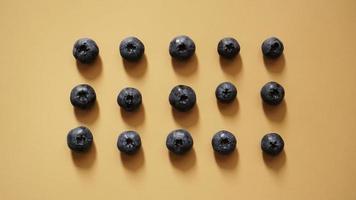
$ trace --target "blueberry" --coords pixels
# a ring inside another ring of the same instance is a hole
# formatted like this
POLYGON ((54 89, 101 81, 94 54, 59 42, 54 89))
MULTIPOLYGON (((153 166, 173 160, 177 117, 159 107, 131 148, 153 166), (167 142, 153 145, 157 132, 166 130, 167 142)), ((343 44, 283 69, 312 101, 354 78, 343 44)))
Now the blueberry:
POLYGON ((144 45, 138 38, 134 37, 128 37, 121 41, 120 45, 119 47, 121 56, 125 59, 129 61, 136 61, 140 59, 143 56, 145 49, 144 45))
POLYGON ((124 110, 129 112, 134 111, 138 109, 142 103, 142 97, 141 93, 137 89, 129 87, 122 89, 118 95, 117 100, 118 105, 124 110))
POLYGON ((134 131, 125 131, 119 135, 117 142, 117 146, 120 152, 127 154, 133 154, 137 152, 140 149, 141 145, 141 139, 138 133, 134 131))
POLYGON ((265 56, 273 59, 278 57, 282 55, 284 49, 284 45, 283 44, 279 39, 275 37, 273 37, 266 39, 262 44, 262 51, 264 55, 265 56))
POLYGON ((169 52, 172 57, 181 60, 186 60, 193 56, 194 52, 195 54, 195 48, 196 50, 195 44, 193 40, 187 36, 183 35, 182 35, 174 38, 173 39, 170 43, 169 48, 169 52))
POLYGON ((169 151, 176 154, 183 154, 187 152, 192 148, 193 144, 193 139, 188 131, 183 129, 178 129, 169 133, 166 140, 166 145, 169 151))
POLYGON ((265 84, 262 88, 260 93, 262 98, 264 102, 270 105, 277 105, 281 103, 284 97, 285 93, 284 89, 281 85, 276 82, 274 82, 273 81, 265 84))
POLYGON ((236 98, 237 94, 237 90, 235 86, 232 83, 228 82, 222 82, 224 83, 219 84, 216 89, 215 94, 218 101, 222 103, 229 103, 233 101, 236 98))
POLYGON ((220 56, 225 58, 230 59, 236 56, 240 51, 240 46, 236 39, 230 37, 226 37, 226 38, 221 39, 218 44, 217 49, 218 52, 220 56))
POLYGON ((196 102, 196 95, 194 91, 191 87, 184 85, 176 85, 171 91, 169 97, 169 101, 172 107, 179 111, 184 112, 188 111, 193 108, 196 102))
POLYGON ((284 142, 282 138, 279 134, 275 133, 269 133, 265 135, 264 135, 261 141, 261 149, 266 153, 273 156, 277 155, 283 150, 284 146, 284 142))
POLYGON ((222 154, 229 154, 233 152, 235 150, 237 141, 234 135, 231 133, 227 131, 223 130, 221 130, 214 135, 212 139, 212 145, 215 152, 222 154))
POLYGON ((70 97, 71 104, 75 107, 81 109, 87 109, 93 106, 96 100, 96 94, 94 90, 90 85, 86 84, 81 84, 76 86, 71 90, 70 97))
POLYGON ((90 130, 87 128, 83 126, 80 126, 69 131, 68 135, 67 136, 67 143, 69 148, 74 151, 84 151, 88 150, 91 146, 93 142, 93 136, 90 130))
POLYGON ((93 62, 95 60, 99 53, 99 49, 96 43, 92 39, 86 38, 81 38, 75 42, 73 49, 73 56, 80 62, 84 64, 88 64, 93 62))

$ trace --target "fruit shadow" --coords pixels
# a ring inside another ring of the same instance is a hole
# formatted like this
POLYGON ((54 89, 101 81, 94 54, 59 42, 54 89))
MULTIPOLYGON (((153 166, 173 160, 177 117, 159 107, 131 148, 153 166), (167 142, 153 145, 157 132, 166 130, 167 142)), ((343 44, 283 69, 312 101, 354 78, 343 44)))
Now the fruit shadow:
POLYGON ((145 119, 145 111, 144 104, 141 104, 141 105, 137 110, 129 112, 124 110, 125 109, 120 108, 120 111, 122 119, 128 124, 132 126, 138 126, 144 123, 145 119))
POLYGON ((92 145, 89 150, 88 150, 84 152, 79 152, 71 151, 72 158, 73 162, 78 168, 87 169, 91 168, 93 165, 96 159, 96 153, 97 155, 96 149, 95 142, 93 142, 92 145))
POLYGON ((263 159, 266 166, 274 171, 278 172, 279 171, 285 166, 286 160, 287 160, 285 151, 283 150, 279 155, 273 156, 267 154, 263 152, 262 151, 263 157, 263 159))
POLYGON ((96 100, 95 103, 90 109, 85 110, 77 108, 74 108, 74 113, 77 120, 78 121, 82 123, 89 124, 90 124, 94 123, 99 116, 99 106, 96 100))
POLYGON ((186 76, 191 75, 195 72, 197 71, 198 67, 198 60, 196 55, 195 53, 192 57, 187 60, 180 60, 172 58, 171 61, 173 68, 175 72, 181 75, 185 75, 186 76))
POLYGON ((269 105, 263 102, 263 107, 264 113, 268 119, 269 119, 272 121, 279 122, 284 120, 287 112, 287 105, 285 100, 284 100, 278 105, 269 105))
POLYGON ((122 60, 124 67, 125 70, 128 75, 135 78, 139 78, 143 76, 144 76, 145 72, 146 74, 148 64, 147 62, 147 58, 145 54, 144 54, 142 58, 140 60, 136 61, 130 61, 123 59, 122 60))
POLYGON ((93 63, 87 64, 80 63, 79 61, 76 61, 77 68, 81 75, 87 79, 94 79, 98 77, 102 72, 103 67, 102 64, 102 60, 100 56, 100 54, 95 60, 93 63))
POLYGON ((235 98, 232 102, 228 103, 222 103, 218 101, 217 102, 217 103, 220 113, 226 116, 235 116, 237 113, 239 109, 239 101, 236 99, 235 98))
POLYGON ((282 72, 285 67, 286 63, 284 54, 283 54, 279 57, 274 59, 263 56, 264 64, 267 70, 271 72, 278 73, 278 72, 282 72))
POLYGON ((199 110, 198 105, 195 105, 191 110, 184 112, 179 111, 173 108, 172 109, 172 114, 176 122, 180 125, 184 127, 191 127, 195 125, 196 125, 199 120, 199 110))
POLYGON ((215 160, 217 164, 220 168, 228 170, 232 170, 236 168, 238 162, 239 156, 239 154, 237 150, 235 149, 231 154, 225 155, 220 154, 214 151, 214 154, 215 160))
POLYGON ((222 57, 219 58, 220 64, 221 69, 227 74, 234 75, 239 74, 241 72, 243 64, 242 59, 240 54, 237 55, 237 56, 231 59, 227 59, 222 57))
POLYGON ((144 155, 144 151, 142 147, 141 147, 138 152, 132 155, 128 155, 123 153, 120 153, 121 162, 123 166, 127 169, 131 171, 136 171, 140 169, 144 166, 145 160, 144 155))
POLYGON ((169 158, 172 165, 176 168, 182 171, 186 171, 192 169, 194 166, 196 162, 196 154, 194 149, 193 147, 190 151, 182 155, 178 155, 171 152, 169 152, 169 158))

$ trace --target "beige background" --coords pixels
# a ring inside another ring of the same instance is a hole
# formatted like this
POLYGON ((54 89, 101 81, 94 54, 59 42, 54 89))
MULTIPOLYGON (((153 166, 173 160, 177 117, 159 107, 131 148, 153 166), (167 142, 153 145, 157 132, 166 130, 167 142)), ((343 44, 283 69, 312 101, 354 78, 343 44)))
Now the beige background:
POLYGON ((1 132, 0 145, 0 200, 25 199, 32 200, 47 199, 198 199, 338 199, 349 200, 356 199, 356 122, 356 59, 356 1, 308 0, 236 0, 126 1, 122 0, 102 1, 85 0, 69 1, 38 1, 1 0, 0 5, 1 46, 0 51, 1 132), (175 84, 186 84, 192 86, 197 94, 197 107, 188 114, 173 113, 168 102, 169 91, 175 84), (100 46, 100 58, 93 67, 86 69, 77 65, 71 53, 74 40, 84 36, 93 38, 100 46), (82 123, 93 131, 96 146, 86 155, 71 154, 66 144, 66 132, 82 123), (194 151, 183 157, 169 156, 165 146, 165 138, 168 132, 177 128, 188 128, 195 140, 194 151), (69 101, 70 90, 78 83, 89 83, 97 90, 98 102, 94 109, 88 112, 75 112, 69 101), (197 46, 196 57, 184 64, 172 62, 168 53, 168 43, 175 35, 186 34, 193 38, 197 46), (146 58, 136 66, 123 63, 118 52, 118 44, 125 36, 135 35, 143 41, 146 47, 146 58), (211 136, 220 129, 231 130, 238 138, 238 151, 226 158, 215 156, 211 147, 211 136), (140 133, 143 141, 143 150, 136 156, 129 158, 120 156, 116 147, 116 140, 119 133, 127 129, 134 129, 140 133), (139 88, 143 95, 143 107, 139 112, 132 114, 121 113, 116 103, 116 95, 125 85, 139 88), (264 83, 273 79, 283 84, 286 90, 285 103, 275 108, 263 107, 258 93, 264 83), (278 132, 286 139, 285 153, 274 159, 263 157, 259 145, 261 137, 270 130, 278 132), (241 55, 232 62, 220 61, 216 51, 217 42, 224 36, 235 36, 241 44, 241 55), (260 45, 265 38, 274 35, 278 37, 285 43, 285 55, 276 62, 265 62, 261 54, 260 45), (215 87, 222 81, 233 81, 238 87, 238 101, 228 106, 217 105, 214 93, 215 87))

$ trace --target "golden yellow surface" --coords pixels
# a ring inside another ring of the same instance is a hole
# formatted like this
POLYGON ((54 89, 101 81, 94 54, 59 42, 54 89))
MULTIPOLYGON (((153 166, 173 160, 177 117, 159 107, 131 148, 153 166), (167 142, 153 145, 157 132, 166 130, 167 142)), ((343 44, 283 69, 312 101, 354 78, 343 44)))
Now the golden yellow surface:
POLYGON ((110 1, 78 0, 47 1, 1 0, 0 5, 1 44, 0 53, 1 130, 0 145, 0 200, 127 199, 186 199, 243 199, 254 200, 269 199, 356 200, 356 58, 356 1, 352 0, 274 0, 228 0, 191 0, 169 1, 165 0, 135 1, 114 0, 110 1), (192 86, 197 94, 197 105, 192 112, 184 114, 173 112, 168 102, 168 94, 175 84, 186 84, 192 86), (77 65, 72 55, 72 45, 80 37, 91 37, 99 44, 101 58, 91 67, 87 69, 77 65), (93 131, 95 146, 88 154, 80 155, 72 154, 66 144, 67 131, 79 125, 86 125, 93 131), (193 151, 182 157, 170 156, 165 146, 165 140, 167 133, 176 128, 186 128, 191 132, 195 142, 193 151), (78 83, 90 83, 97 92, 97 105, 90 112, 75 112, 69 101, 70 90, 78 83), (168 43, 175 35, 188 34, 195 42, 197 47, 196 56, 185 64, 172 62, 168 52, 168 43), (146 46, 145 58, 136 65, 123 63, 118 51, 118 44, 123 38, 132 35, 139 37, 146 46), (232 132, 238 137, 238 151, 228 157, 215 156, 211 147, 211 136, 221 128, 232 132), (128 129, 138 130, 142 138, 143 148, 138 155, 131 157, 121 156, 116 147, 117 134, 128 129), (129 114, 121 112, 116 102, 118 91, 127 86, 137 87, 143 94, 143 107, 137 113, 129 114), (285 103, 274 108, 263 107, 259 94, 262 84, 272 80, 279 82, 286 88, 285 103), (259 139, 266 133, 272 131, 280 133, 286 142, 285 153, 273 159, 262 156, 259 139), (216 50, 217 42, 224 36, 235 36, 241 45, 240 57, 231 62, 220 60, 216 50), (275 62, 264 61, 260 48, 262 41, 270 36, 277 36, 285 43, 285 55, 275 62), (215 87, 222 81, 232 81, 238 88, 238 101, 228 106, 218 105, 214 95, 215 87))

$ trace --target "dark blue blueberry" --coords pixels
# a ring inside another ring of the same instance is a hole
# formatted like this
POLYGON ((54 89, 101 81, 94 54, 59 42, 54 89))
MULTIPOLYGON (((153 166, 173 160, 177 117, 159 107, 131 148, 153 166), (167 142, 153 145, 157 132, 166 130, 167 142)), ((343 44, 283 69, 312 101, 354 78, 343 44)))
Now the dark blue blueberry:
POLYGON ((193 139, 188 131, 183 129, 178 129, 169 133, 166 140, 166 145, 170 152, 177 154, 183 154, 187 152, 192 148, 193 144, 193 139))
POLYGON ((265 84, 262 88, 260 93, 262 98, 264 102, 270 105, 276 105, 280 104, 283 100, 285 93, 284 89, 281 85, 276 82, 274 82, 273 81, 265 84))
POLYGON ((265 56, 273 59, 278 57, 282 55, 284 49, 284 45, 283 44, 279 39, 275 37, 273 37, 266 39, 262 44, 262 51, 264 55, 265 56))
POLYGON ((194 52, 195 54, 195 48, 196 50, 195 44, 193 40, 187 36, 183 35, 182 35, 174 38, 170 43, 169 48, 169 52, 172 57, 180 60, 184 60, 188 59, 193 56, 194 52))
POLYGON ((138 133, 134 131, 125 131, 119 135, 117 142, 117 146, 120 152, 127 154, 133 154, 137 152, 140 149, 141 145, 141 139, 138 133))
POLYGON ((179 111, 184 112, 188 111, 193 108, 196 102, 196 95, 194 91, 191 87, 184 85, 176 85, 171 91, 169 97, 169 101, 172 107, 179 111))
POLYGON ((84 64, 88 64, 93 62, 95 60, 99 53, 99 49, 96 43, 92 39, 86 38, 81 38, 75 42, 73 49, 73 56, 80 62, 84 64))
POLYGON ((134 111, 138 109, 142 103, 142 97, 141 93, 137 89, 129 87, 122 89, 118 95, 117 100, 118 105, 124 110, 129 112, 134 111))
POLYGON ((215 152, 222 154, 229 154, 233 152, 235 150, 237 141, 234 135, 231 133, 227 131, 223 130, 221 130, 214 135, 212 139, 212 146, 215 152))
POLYGON ((138 38, 134 37, 128 37, 121 41, 120 45, 119 47, 121 56, 125 59, 129 61, 136 61, 140 59, 143 56, 145 49, 144 45, 138 38))
POLYGON ((86 84, 81 84, 76 86, 71 90, 70 97, 71 104, 75 107, 81 109, 87 109, 93 106, 96 100, 96 94, 94 90, 90 85, 86 84))
POLYGON ((220 40, 217 47, 217 52, 218 50, 219 55, 225 58, 230 59, 236 56, 240 51, 240 46, 236 39, 229 37, 227 37, 220 40))
POLYGON ((279 134, 275 133, 269 133, 265 135, 264 135, 261 141, 261 148, 265 153, 273 156, 277 155, 283 150, 284 146, 284 142, 282 138, 279 134))
POLYGON ((224 83, 219 84, 216 89, 215 94, 218 101, 222 103, 229 103, 233 101, 236 98, 237 94, 237 90, 235 86, 232 83, 228 82, 222 82, 224 83))
POLYGON ((93 136, 90 130, 87 128, 83 126, 80 126, 69 131, 68 135, 67 136, 67 143, 69 148, 74 151, 84 151, 88 150, 91 146, 93 142, 93 136))

